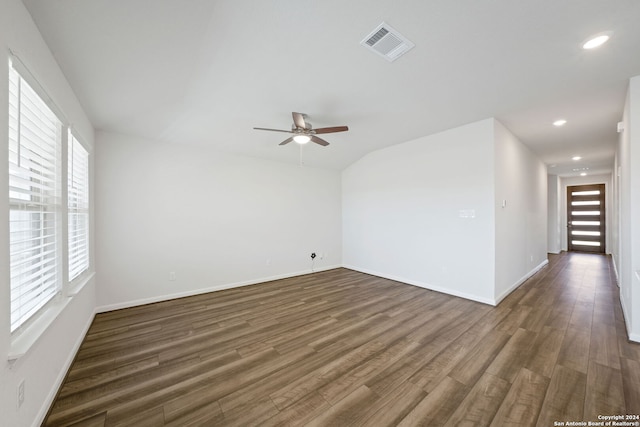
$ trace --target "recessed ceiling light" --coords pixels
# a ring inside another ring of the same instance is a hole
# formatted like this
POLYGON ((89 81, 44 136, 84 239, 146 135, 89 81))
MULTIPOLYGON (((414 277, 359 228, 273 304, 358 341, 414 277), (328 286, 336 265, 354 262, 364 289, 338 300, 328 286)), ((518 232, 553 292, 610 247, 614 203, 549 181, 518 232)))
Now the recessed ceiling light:
POLYGON ((587 173, 586 172, 582 172, 581 174, 580 172, 580 176, 587 176, 587 173))
POLYGON ((612 32, 606 32, 600 33, 595 35, 591 37, 583 43, 582 48, 588 50, 593 49, 598 47, 605 43, 609 40, 612 35, 612 32))
POLYGON ((573 159, 571 160, 577 161, 582 159, 582 157, 580 156, 575 156, 571 158, 573 159))
POLYGON ((560 127, 566 124, 567 122, 567 120, 563 119, 559 119, 553 122, 553 126, 560 127))

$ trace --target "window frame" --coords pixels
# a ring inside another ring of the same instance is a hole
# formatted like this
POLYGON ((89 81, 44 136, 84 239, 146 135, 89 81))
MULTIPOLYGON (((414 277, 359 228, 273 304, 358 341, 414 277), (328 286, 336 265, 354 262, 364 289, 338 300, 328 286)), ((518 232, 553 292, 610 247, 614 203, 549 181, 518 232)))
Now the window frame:
POLYGON ((68 282, 73 282, 84 275, 91 268, 90 245, 91 217, 90 212, 90 153, 69 128, 68 130, 67 154, 67 193, 66 197, 67 203, 67 247, 65 252, 67 256, 67 274, 68 282))
POLYGON ((60 266, 61 242, 60 230, 62 155, 62 145, 63 123, 32 86, 15 67, 10 67, 9 74, 9 206, 10 214, 9 221, 10 291, 11 333, 15 333, 60 293, 62 280, 60 266))
MULTIPOLYGON (((19 325, 11 318, 7 330, 11 337, 8 360, 13 361, 25 354, 42 335, 73 298, 96 276, 93 267, 93 251, 89 244, 91 242, 93 214, 92 188, 91 183, 93 165, 91 159, 94 146, 86 144, 81 140, 64 115, 23 62, 10 50, 8 57, 8 69, 9 97, 8 102, 12 102, 11 83, 12 76, 18 75, 18 80, 29 86, 36 96, 51 112, 59 123, 58 139, 56 143, 58 159, 56 172, 54 180, 57 187, 57 196, 54 231, 56 241, 55 268, 55 292, 36 310, 29 314, 28 319, 21 321, 19 325), (69 210, 69 195, 68 182, 69 176, 73 173, 70 169, 72 165, 68 158, 69 152, 69 142, 76 141, 88 155, 86 178, 86 197, 81 212, 87 217, 86 226, 87 244, 86 251, 86 267, 70 280, 69 271, 69 213, 76 210, 69 210)), ((8 158, 9 174, 11 174, 12 138, 20 140, 22 128, 12 129, 12 106, 8 105, 9 119, 8 158)), ((19 202, 5 193, 8 201, 9 212, 17 211, 19 202)), ((11 261, 10 266, 9 294, 12 295, 14 283, 11 261)), ((8 245, 9 259, 16 250, 11 245, 12 239, 10 234, 8 245)), ((16 302, 10 299, 7 303, 7 309, 13 312, 16 302)), ((12 178, 7 189, 10 191, 12 178)), ((21 101, 18 97, 18 106, 21 101)))

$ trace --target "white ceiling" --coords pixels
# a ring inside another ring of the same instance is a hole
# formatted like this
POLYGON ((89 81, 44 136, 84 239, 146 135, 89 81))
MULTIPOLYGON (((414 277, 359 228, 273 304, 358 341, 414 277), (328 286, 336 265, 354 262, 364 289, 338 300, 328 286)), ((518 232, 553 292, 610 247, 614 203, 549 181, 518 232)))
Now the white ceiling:
POLYGON ((254 130, 252 126, 289 129, 292 111, 304 112, 315 127, 349 125, 349 132, 325 135, 330 146, 304 145, 303 158, 306 165, 342 169, 368 152, 485 118, 496 117, 552 167, 550 173, 575 175, 573 168, 589 167, 589 173, 610 172, 617 138, 616 123, 620 121, 629 77, 640 75, 640 0, 455 0, 325 0, 321 1, 301 0, 126 0, 23 0, 94 125, 98 129, 188 144, 206 144, 228 152, 297 163, 300 155, 298 144, 278 145, 288 135, 254 130), (414 49, 391 64, 359 44, 383 20, 416 44, 414 49), (591 52, 580 47, 588 36, 604 31, 615 32, 609 43, 591 52), (550 124, 559 117, 569 120, 566 126, 557 129, 550 124), (584 156, 581 162, 570 161, 572 155, 584 156))

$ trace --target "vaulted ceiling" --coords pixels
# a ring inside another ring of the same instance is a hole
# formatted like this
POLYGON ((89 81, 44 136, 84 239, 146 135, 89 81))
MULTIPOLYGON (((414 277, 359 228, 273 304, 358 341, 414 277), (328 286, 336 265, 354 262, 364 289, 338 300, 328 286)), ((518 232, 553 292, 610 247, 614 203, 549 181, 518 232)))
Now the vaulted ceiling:
POLYGON ((96 129, 185 144, 205 145, 240 154, 297 163, 302 153, 305 165, 341 169, 371 151, 486 118, 496 117, 549 165, 551 174, 576 175, 575 168, 589 168, 588 173, 610 172, 629 77, 640 75, 640 3, 636 0, 547 0, 525 1, 501 0, 349 0, 271 0, 126 0, 23 0, 96 129), (286 129, 291 126, 291 111, 304 112, 315 127, 349 125, 349 132, 327 135, 328 148, 313 144, 277 146, 287 135, 253 130, 254 126, 286 129), (396 62, 388 62, 359 43, 384 20, 416 45, 396 62), (589 52, 580 46, 589 36, 612 30, 611 41, 589 52), (551 126, 558 117, 568 120, 564 127, 551 126), (580 162, 571 161, 573 155, 583 156, 580 162))

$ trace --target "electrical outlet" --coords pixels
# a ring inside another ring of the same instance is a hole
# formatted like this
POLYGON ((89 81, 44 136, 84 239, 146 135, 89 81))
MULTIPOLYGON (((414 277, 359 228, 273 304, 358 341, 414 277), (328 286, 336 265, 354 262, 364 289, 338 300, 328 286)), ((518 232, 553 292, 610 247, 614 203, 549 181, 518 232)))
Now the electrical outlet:
POLYGON ((24 402, 25 396, 25 381, 23 378, 18 385, 17 392, 17 407, 20 408, 24 402))
POLYGON ((173 272, 169 272, 169 280, 171 281, 175 281, 176 279, 176 273, 172 271, 173 272))

